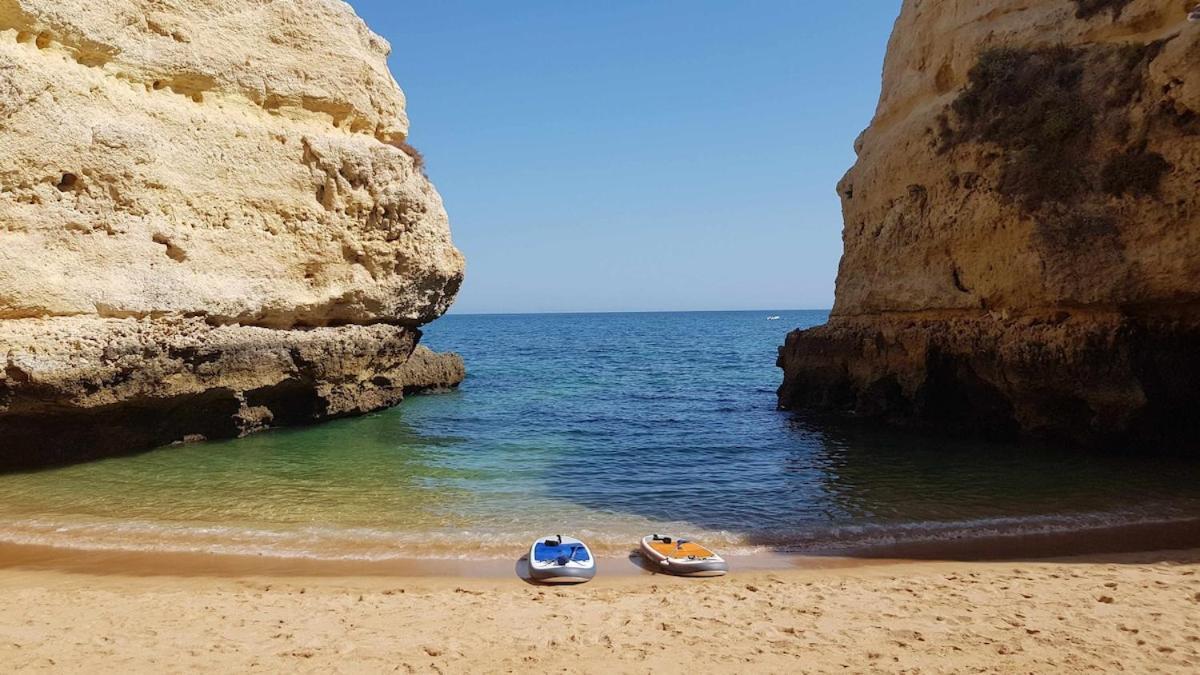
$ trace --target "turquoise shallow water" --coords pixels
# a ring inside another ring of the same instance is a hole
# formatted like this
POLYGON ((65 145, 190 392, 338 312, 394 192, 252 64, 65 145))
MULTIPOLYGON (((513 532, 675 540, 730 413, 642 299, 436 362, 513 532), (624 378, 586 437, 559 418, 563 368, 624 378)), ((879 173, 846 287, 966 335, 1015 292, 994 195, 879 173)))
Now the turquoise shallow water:
POLYGON ((325 558, 513 557, 535 536, 561 531, 588 538, 602 554, 624 552, 645 532, 666 530, 701 537, 728 551, 831 551, 896 541, 944 539, 1181 519, 1200 515, 1200 463, 1177 458, 1149 459, 1136 447, 1125 456, 1098 457, 1074 452, 933 440, 902 434, 807 422, 775 409, 775 350, 791 327, 821 324, 826 312, 761 312, 565 315, 449 316, 427 328, 427 345, 464 354, 471 374, 458 392, 412 398, 398 409, 307 429, 276 431, 237 441, 194 445, 44 472, 0 476, 0 541, 100 549, 203 551, 325 558))

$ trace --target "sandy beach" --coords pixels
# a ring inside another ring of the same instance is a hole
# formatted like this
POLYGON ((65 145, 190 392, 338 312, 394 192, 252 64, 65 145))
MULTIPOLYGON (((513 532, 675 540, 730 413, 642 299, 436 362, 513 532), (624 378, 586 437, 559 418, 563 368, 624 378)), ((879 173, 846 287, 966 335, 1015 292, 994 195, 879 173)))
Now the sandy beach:
POLYGON ((16 672, 278 671, 321 672, 489 672, 546 671, 656 673, 681 672, 1062 672, 1066 671, 1183 672, 1200 668, 1200 550, 1176 552, 1110 555, 1028 562, 901 562, 828 568, 749 571, 714 580, 689 580, 639 573, 602 576, 582 588, 537 587, 515 578, 227 576, 127 576, 9 568, 0 573, 0 662, 16 672))

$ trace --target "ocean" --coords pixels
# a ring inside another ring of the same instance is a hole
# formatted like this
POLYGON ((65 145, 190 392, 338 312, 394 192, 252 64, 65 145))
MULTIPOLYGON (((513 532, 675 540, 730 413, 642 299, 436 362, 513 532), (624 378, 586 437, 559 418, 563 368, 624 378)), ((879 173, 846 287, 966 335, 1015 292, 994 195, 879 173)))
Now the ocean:
POLYGON ((689 536, 736 555, 767 551, 836 555, 901 544, 1028 534, 1048 535, 1124 525, 1181 521, 1200 516, 1200 462, 1154 455, 1143 447, 1104 456, 1066 450, 939 439, 828 420, 812 420, 775 410, 775 390, 782 378, 774 357, 788 330, 824 323, 827 311, 767 311, 743 312, 517 315, 450 315, 427 327, 425 345, 464 354, 470 375, 459 391, 414 397, 396 409, 308 428, 278 430, 235 441, 196 444, 47 471, 0 476, 0 542, 93 550, 203 552, 336 560, 517 558, 538 535, 569 533, 588 540, 600 555, 622 555, 651 531, 689 536))

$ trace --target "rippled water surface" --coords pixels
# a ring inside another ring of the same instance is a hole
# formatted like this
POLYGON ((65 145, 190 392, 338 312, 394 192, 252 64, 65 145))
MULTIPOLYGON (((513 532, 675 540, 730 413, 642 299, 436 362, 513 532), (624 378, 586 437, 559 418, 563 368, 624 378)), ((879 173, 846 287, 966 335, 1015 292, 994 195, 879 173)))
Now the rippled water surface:
POLYGON ((775 410, 775 351, 789 328, 823 323, 824 311, 581 315, 450 316, 427 328, 427 345, 464 354, 471 376, 458 392, 412 398, 399 409, 307 429, 277 431, 237 441, 195 445, 39 473, 0 476, 0 540, 87 548, 237 552, 325 558, 510 557, 535 535, 564 531, 589 538, 603 554, 624 551, 643 533, 669 530, 703 537, 729 550, 825 550, 895 540, 950 538, 999 532, 1048 531, 1126 522, 1161 521, 1200 515, 1200 465, 1181 459, 1145 459, 1136 447, 1123 457, 923 439, 908 435, 807 423, 775 410))

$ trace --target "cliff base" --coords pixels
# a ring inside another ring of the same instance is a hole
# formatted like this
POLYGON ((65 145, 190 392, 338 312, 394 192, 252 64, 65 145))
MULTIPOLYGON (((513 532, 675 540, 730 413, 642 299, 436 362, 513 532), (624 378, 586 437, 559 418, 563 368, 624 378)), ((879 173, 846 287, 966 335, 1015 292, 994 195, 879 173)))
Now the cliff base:
POLYGON ((461 356, 436 353, 416 345, 421 333, 414 328, 390 325, 328 327, 305 330, 278 330, 240 326, 211 327, 201 319, 171 318, 148 320, 71 317, 0 322, 0 341, 9 351, 0 363, 0 470, 28 469, 137 452, 172 443, 236 437, 272 427, 303 424, 381 409, 398 404, 408 392, 456 387, 466 375, 461 356))
POLYGON ((1200 321, 1193 317, 1058 312, 1020 317, 967 314, 941 317, 835 318, 826 326, 790 333, 777 362, 786 375, 779 392, 780 408, 843 412, 903 427, 1005 440, 1042 439, 1087 447, 1130 451, 1195 450, 1190 441, 1200 436, 1200 419, 1190 408, 1200 397, 1200 321))

